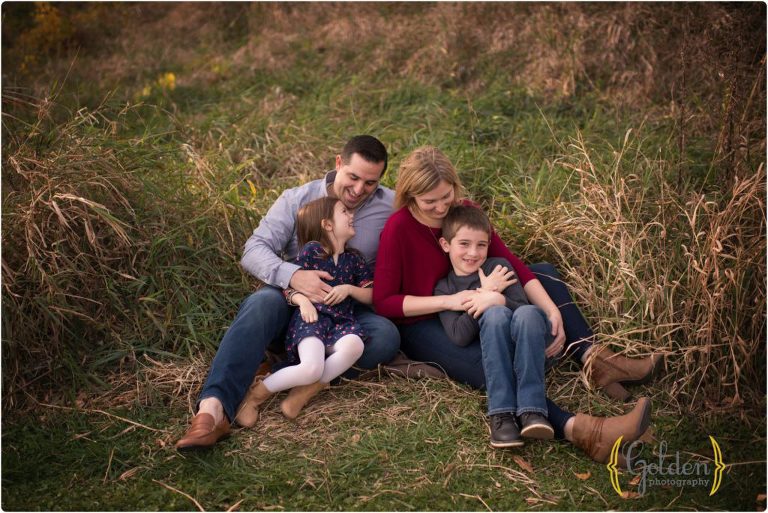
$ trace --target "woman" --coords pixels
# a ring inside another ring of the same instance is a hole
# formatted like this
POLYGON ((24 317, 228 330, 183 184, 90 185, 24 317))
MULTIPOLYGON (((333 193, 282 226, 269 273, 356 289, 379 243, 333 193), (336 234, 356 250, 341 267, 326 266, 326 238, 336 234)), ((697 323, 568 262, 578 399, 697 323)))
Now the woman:
MULTIPOLYGON (((397 322, 401 335, 401 348, 412 359, 437 363, 453 379, 477 388, 485 388, 486 384, 480 341, 461 348, 451 342, 435 314, 444 310, 463 310, 470 290, 447 296, 432 296, 437 280, 447 276, 451 264, 439 244, 443 219, 451 205, 462 201, 462 187, 459 177, 447 157, 434 147, 422 147, 413 151, 401 164, 397 181, 395 203, 396 212, 388 219, 381 236, 375 270, 373 299, 376 312, 397 322)), ((593 360, 592 377, 608 392, 625 400, 629 396, 619 382, 641 382, 651 377, 658 362, 656 357, 635 361, 614 355, 606 349, 592 350, 592 333, 576 307, 565 307, 566 327, 560 311, 538 279, 504 244, 494 232, 488 251, 488 257, 502 257, 510 262, 530 302, 545 311, 554 339, 552 346, 561 354, 567 339, 569 352, 582 361, 593 360)), ((606 462, 616 438, 623 435, 625 443, 634 440, 644 432, 649 422, 650 401, 642 397, 630 414, 612 418, 599 418, 581 414, 573 416, 547 399, 548 416, 557 438, 570 440, 597 461, 606 462)), ((505 423, 515 422, 507 416, 491 416, 491 429, 505 430, 505 423)), ((510 283, 510 276, 493 273, 499 289, 510 283)), ((563 285, 555 297, 560 304, 573 304, 569 296, 563 302, 563 285)), ((557 280, 551 280, 550 286, 557 289, 557 280)))

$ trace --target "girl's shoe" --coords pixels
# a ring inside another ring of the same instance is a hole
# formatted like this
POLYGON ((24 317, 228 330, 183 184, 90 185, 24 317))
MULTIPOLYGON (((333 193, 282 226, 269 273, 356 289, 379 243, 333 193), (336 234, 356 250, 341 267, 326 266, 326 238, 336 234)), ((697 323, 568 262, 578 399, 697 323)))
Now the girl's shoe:
POLYGON ((288 396, 281 404, 281 409, 284 415, 290 419, 295 419, 303 408, 311 398, 318 394, 323 389, 329 388, 329 384, 325 383, 317 382, 312 384, 295 387, 289 392, 288 396))
POLYGON ((270 392, 263 383, 261 376, 257 376, 252 384, 249 388, 245 397, 238 408, 235 418, 235 422, 243 427, 252 428, 258 420, 259 416, 259 412, 258 407, 273 395, 273 392, 270 392))

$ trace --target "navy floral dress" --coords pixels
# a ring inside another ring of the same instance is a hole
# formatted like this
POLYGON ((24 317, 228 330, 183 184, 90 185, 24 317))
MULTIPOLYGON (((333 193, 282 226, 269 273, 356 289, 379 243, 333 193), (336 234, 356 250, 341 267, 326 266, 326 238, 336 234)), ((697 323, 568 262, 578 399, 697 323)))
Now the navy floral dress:
MULTIPOLYGON (((296 308, 290 321, 285 344, 289 359, 299 362, 297 347, 300 341, 308 337, 317 337, 328 347, 345 335, 354 334, 365 340, 365 332, 354 316, 354 300, 348 296, 345 300, 334 306, 318 303, 313 303, 318 312, 318 320, 313 323, 307 323, 301 318, 300 309, 296 308)), ((348 250, 338 255, 338 263, 334 264, 333 257, 325 258, 321 244, 313 240, 305 245, 295 261, 305 270, 318 270, 328 272, 334 279, 328 282, 332 286, 347 284, 360 287, 370 286, 373 282, 373 274, 366 264, 363 256, 355 250, 348 250)))

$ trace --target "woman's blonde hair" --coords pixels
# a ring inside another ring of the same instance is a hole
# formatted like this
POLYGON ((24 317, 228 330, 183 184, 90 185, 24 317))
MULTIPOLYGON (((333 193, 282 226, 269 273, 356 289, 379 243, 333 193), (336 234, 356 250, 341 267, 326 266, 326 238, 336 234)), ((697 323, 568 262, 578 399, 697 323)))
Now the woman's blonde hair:
POLYGON ((340 201, 338 198, 330 197, 323 197, 312 201, 300 208, 297 214, 297 233, 300 249, 310 241, 318 241, 325 252, 324 259, 334 254, 333 242, 328 231, 323 228, 323 221, 328 220, 332 222, 336 203, 340 201))
POLYGON ((454 187, 454 201, 459 201, 463 196, 463 187, 456 171, 449 159, 438 149, 432 146, 423 146, 412 151, 402 162, 399 168, 395 192, 395 210, 405 206, 411 207, 415 205, 415 197, 433 190, 442 180, 454 187))

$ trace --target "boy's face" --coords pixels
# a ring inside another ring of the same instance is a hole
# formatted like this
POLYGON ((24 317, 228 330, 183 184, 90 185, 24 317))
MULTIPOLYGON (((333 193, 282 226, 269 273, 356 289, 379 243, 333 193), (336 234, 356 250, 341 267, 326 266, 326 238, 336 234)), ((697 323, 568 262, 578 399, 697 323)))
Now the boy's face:
POLYGON ((463 226, 457 230, 452 240, 449 243, 445 238, 441 238, 440 242, 443 249, 448 254, 455 273, 459 276, 466 276, 475 273, 486 260, 489 246, 489 234, 483 231, 463 226))

